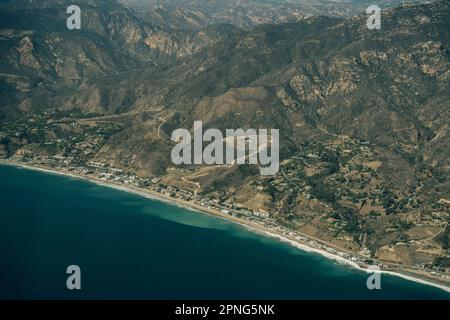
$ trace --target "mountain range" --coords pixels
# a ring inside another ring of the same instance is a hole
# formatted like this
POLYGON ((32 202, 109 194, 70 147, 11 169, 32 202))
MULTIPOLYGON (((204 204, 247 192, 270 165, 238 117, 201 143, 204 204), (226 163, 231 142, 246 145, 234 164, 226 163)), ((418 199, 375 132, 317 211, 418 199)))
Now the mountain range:
POLYGON ((161 183, 188 190, 259 212, 268 212, 281 224, 353 251, 367 251, 371 257, 412 265, 448 265, 450 186, 449 180, 450 4, 444 0, 427 3, 403 4, 382 10, 382 29, 367 29, 366 1, 274 1, 133 1, 78 1, 82 12, 82 30, 67 30, 65 9, 72 1, 3 1, 0 5, 0 155, 7 158, 71 156, 81 163, 100 162, 143 176, 161 179, 161 183), (178 128, 191 129, 195 120, 202 120, 204 128, 280 128, 280 172, 274 177, 260 177, 254 166, 175 166, 170 162, 171 132, 178 128))

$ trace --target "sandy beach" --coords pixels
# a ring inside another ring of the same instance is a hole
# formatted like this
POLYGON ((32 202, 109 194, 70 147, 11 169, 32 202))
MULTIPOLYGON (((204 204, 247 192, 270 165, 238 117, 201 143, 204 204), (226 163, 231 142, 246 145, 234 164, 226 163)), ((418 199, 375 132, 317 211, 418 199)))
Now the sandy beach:
MULTIPOLYGON (((61 175, 69 177, 88 181, 104 187, 114 188, 114 189, 135 194, 144 197, 188 209, 203 214, 207 214, 236 223, 244 227, 253 232, 279 240, 303 251, 318 254, 326 258, 359 270, 363 272, 373 273, 374 272, 361 267, 353 261, 331 253, 327 251, 309 246, 276 231, 252 222, 225 214, 217 210, 201 206, 192 202, 174 198, 148 189, 142 189, 126 185, 120 183, 116 183, 82 175, 74 174, 68 172, 55 170, 47 168, 41 166, 24 164, 5 160, 0 160, 0 164, 13 166, 52 174, 61 175)), ((450 286, 428 280, 426 275, 421 278, 408 274, 404 274, 397 271, 385 270, 380 270, 380 273, 395 276, 422 284, 435 287, 450 293, 450 286)), ((312 238, 306 235, 304 237, 312 238)))

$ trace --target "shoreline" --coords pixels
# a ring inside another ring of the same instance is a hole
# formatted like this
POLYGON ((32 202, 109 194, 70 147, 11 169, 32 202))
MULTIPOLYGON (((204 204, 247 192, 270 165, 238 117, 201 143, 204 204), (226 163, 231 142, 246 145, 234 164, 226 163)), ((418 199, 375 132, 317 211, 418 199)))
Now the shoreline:
MULTIPOLYGON (((309 246, 276 231, 255 223, 227 215, 215 209, 207 208, 191 202, 174 198, 148 189, 143 189, 132 186, 128 186, 121 183, 116 183, 95 178, 49 168, 42 166, 27 164, 6 160, 0 160, 0 165, 7 165, 30 170, 37 171, 74 178, 74 179, 83 180, 104 187, 106 187, 133 194, 149 199, 162 202, 202 214, 206 214, 238 224, 251 232, 260 234, 265 236, 287 244, 304 252, 318 254, 325 258, 358 270, 362 272, 374 273, 362 267, 353 261, 321 249, 309 246)), ((428 280, 429 277, 425 276, 424 279, 417 276, 389 270, 380 270, 379 273, 399 277, 406 280, 434 287, 450 293, 450 286, 428 280)))

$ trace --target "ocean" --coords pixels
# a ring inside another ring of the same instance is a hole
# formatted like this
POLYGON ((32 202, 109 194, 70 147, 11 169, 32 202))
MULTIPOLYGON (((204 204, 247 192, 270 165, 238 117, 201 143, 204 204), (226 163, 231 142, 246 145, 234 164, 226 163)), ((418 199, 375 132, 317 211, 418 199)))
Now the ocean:
POLYGON ((316 254, 302 251, 278 240, 249 230, 243 226, 218 218, 79 179, 9 166, 0 165, 0 299, 450 299, 450 294, 442 290, 389 275, 381 274, 381 290, 368 290, 366 284, 368 274, 316 254), (67 269, 71 265, 78 265, 81 271, 81 290, 69 290, 66 285, 67 269))

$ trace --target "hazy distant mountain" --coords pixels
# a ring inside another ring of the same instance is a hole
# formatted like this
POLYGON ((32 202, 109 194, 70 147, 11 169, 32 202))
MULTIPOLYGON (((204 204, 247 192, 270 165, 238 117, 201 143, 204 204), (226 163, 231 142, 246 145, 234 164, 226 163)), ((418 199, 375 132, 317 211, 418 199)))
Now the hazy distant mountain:
MULTIPOLYGON (((119 0, 134 10, 139 16, 146 20, 156 21, 160 24, 180 27, 201 28, 209 24, 220 23, 230 23, 238 26, 245 27, 268 23, 278 23, 298 20, 304 16, 321 15, 345 17, 364 14, 367 7, 373 3, 369 0, 246 0, 119 0)), ((384 9, 406 2, 415 2, 419 0, 381 0, 376 3, 384 9)))

